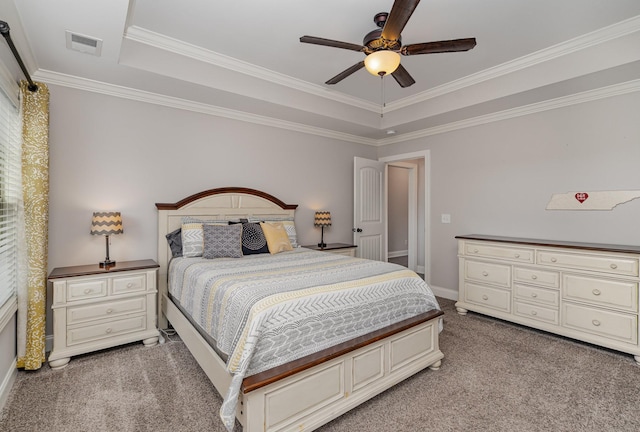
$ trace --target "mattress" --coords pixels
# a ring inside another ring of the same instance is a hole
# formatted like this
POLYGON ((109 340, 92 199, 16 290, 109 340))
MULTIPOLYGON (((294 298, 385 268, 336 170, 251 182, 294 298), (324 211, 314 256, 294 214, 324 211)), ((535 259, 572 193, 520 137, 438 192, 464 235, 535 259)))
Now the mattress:
POLYGON ((169 267, 169 293, 173 300, 215 347, 232 375, 232 382, 221 409, 221 415, 228 428, 233 426, 236 405, 242 381, 246 377, 336 345, 439 307, 436 298, 426 283, 415 273, 399 265, 350 257, 301 248, 275 254, 248 255, 241 258, 221 258, 212 260, 200 258, 174 258, 169 267))

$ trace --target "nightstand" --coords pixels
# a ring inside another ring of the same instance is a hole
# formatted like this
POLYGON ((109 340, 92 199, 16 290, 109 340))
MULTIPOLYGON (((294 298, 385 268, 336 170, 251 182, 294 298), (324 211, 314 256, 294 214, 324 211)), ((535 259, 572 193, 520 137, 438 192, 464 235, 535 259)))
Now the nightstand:
POLYGON ((353 257, 355 257, 355 251, 357 247, 356 245, 340 243, 328 243, 324 248, 320 248, 317 244, 313 245, 303 245, 302 247, 314 250, 327 252, 353 257))
POLYGON ((100 268, 99 264, 56 268, 50 274, 48 279, 53 285, 53 348, 48 359, 51 369, 57 369, 65 367, 73 356, 140 340, 147 346, 152 346, 158 343, 159 333, 156 327, 157 264, 154 260, 122 261, 109 268, 100 268))

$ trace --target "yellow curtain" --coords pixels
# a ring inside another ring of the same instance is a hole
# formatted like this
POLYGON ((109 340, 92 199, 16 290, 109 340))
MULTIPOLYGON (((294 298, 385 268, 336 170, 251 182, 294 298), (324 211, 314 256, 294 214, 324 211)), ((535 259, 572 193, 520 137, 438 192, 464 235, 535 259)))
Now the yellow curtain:
POLYGON ((26 287, 18 287, 18 354, 17 367, 29 370, 39 369, 45 360, 46 289, 47 285, 48 212, 49 173, 49 145, 48 141, 49 119, 49 90, 45 84, 37 83, 38 88, 37 92, 30 92, 27 81, 21 81, 21 94, 23 123, 22 166, 22 182, 24 206, 24 232, 27 254, 26 287))

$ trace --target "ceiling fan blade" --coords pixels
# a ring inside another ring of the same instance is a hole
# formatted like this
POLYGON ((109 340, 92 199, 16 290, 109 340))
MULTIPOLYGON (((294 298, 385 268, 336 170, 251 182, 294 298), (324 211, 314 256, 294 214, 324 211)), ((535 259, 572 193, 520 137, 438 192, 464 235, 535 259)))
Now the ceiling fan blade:
POLYGON ((413 85, 415 81, 405 68, 400 64, 396 70, 392 74, 392 75, 399 85, 404 88, 413 85))
POLYGON ((357 63, 349 68, 340 73, 326 82, 326 84, 335 84, 339 82, 357 71, 364 67, 364 61, 360 61, 362 62, 357 63))
POLYGON ((327 39, 318 37, 308 36, 300 36, 300 42, 320 45, 351 50, 358 51, 364 51, 365 47, 361 45, 345 42, 327 39))
POLYGON ((420 1, 421 0, 396 0, 393 5, 382 31, 381 37, 388 40, 398 40, 403 29, 420 1))
POLYGON ((476 46, 476 38, 467 38, 465 39, 461 39, 414 44, 406 45, 401 48, 401 54, 406 55, 412 55, 451 52, 455 52, 468 51, 476 46))

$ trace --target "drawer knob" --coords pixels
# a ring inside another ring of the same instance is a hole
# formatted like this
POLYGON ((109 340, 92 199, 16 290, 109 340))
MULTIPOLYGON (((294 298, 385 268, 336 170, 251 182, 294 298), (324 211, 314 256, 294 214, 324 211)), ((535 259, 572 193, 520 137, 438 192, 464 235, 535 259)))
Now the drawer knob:
POLYGON ((533 280, 537 280, 537 275, 532 275, 531 278, 533 280))
POLYGON ((537 311, 533 310, 535 311, 531 311, 531 315, 534 316, 538 315, 537 314, 537 311))
POLYGON ((484 300, 488 300, 488 296, 485 294, 486 295, 482 295, 482 299, 484 300))
POLYGON ((555 257, 553 257, 549 260, 554 263, 558 261, 557 260, 555 257))
POLYGON ((598 296, 601 294, 601 291, 597 289, 595 289, 592 291, 593 295, 598 296))
POLYGON ((473 253, 477 253, 480 251, 477 249, 473 249, 473 253))
POLYGON ((112 328, 107 328, 106 331, 107 334, 110 334, 112 332, 112 328))
POLYGON ((113 311, 114 310, 110 308, 106 310, 106 312, 107 314, 111 314, 113 311))
POLYGON ((84 291, 84 294, 88 294, 91 293, 91 289, 90 288, 86 288, 84 291))
POLYGON ((613 264, 610 264, 610 268, 613 269, 617 269, 617 265, 615 263, 611 263, 613 264))
POLYGON ((537 294, 536 293, 532 293, 531 296, 533 298, 537 298, 537 294))
POLYGON ((487 275, 488 277, 488 272, 484 271, 483 270, 482 275, 486 277, 487 275))
POLYGON ((125 286, 128 288, 132 288, 134 285, 133 283, 129 283, 125 286))
POLYGON ((595 326, 599 326, 601 325, 600 321, 594 319, 592 322, 593 325, 595 326))
POLYGON ((520 254, 517 253, 513 256, 516 258, 520 258, 520 254))

